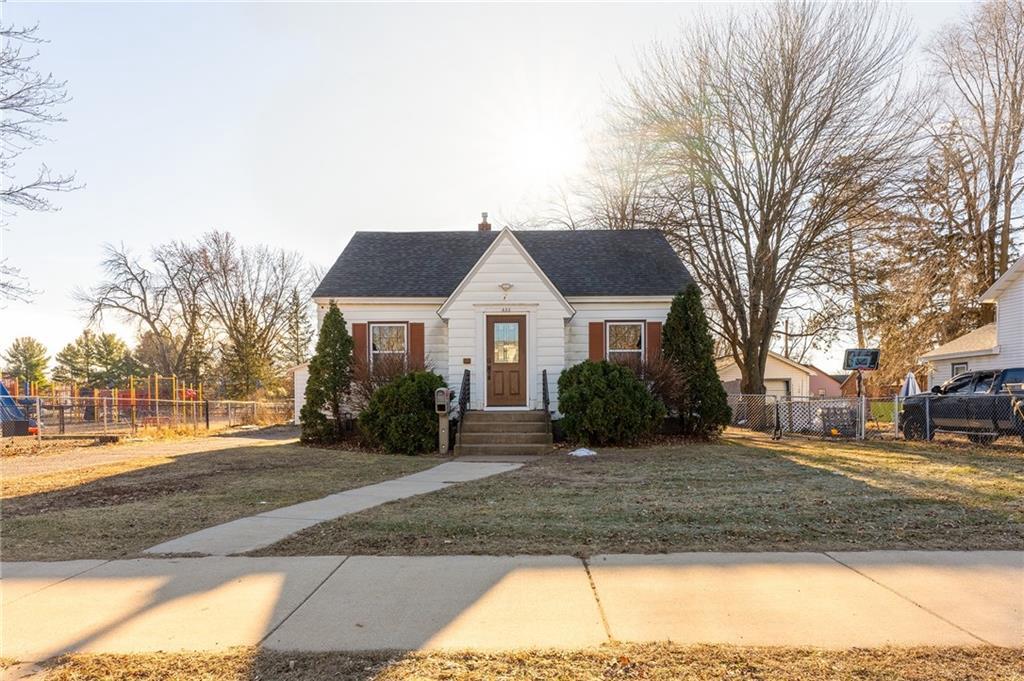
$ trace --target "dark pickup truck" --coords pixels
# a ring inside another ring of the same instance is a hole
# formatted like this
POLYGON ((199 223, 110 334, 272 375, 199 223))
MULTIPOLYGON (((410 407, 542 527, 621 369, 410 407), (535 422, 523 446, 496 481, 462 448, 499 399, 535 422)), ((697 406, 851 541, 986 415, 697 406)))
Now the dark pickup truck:
POLYGON ((976 371, 960 374, 940 386, 935 386, 931 392, 904 398, 900 420, 905 439, 931 439, 937 431, 965 433, 972 442, 986 444, 1005 434, 1024 438, 1024 367, 1001 370, 976 371))

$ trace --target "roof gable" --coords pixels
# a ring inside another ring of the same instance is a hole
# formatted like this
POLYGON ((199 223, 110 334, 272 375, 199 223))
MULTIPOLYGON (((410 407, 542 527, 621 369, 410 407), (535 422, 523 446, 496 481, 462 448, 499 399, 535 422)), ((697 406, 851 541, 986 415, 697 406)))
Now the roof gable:
POLYGON ((1000 296, 1018 279, 1024 277, 1024 256, 1015 263, 987 290, 982 295, 980 299, 982 303, 996 302, 1000 296))
POLYGON ((968 333, 958 337, 922 355, 918 360, 923 361, 935 360, 966 355, 981 355, 994 354, 999 351, 997 340, 997 328, 995 322, 984 325, 968 333))
POLYGON ((562 307, 567 317, 574 315, 576 310, 566 301, 564 297, 519 241, 511 230, 503 229, 466 275, 455 289, 438 310, 438 315, 443 318, 453 303, 485 265, 489 259, 500 247, 503 242, 509 242, 548 289, 562 307))
MULTIPOLYGON (((584 231, 515 231, 514 235, 519 244, 562 296, 672 296, 693 281, 664 235, 654 230, 588 230, 584 231)), ((357 232, 313 293, 314 298, 370 297, 448 298, 501 232, 457 231, 428 232, 357 232)))
MULTIPOLYGON (((819 373, 810 367, 799 363, 775 352, 769 351, 768 356, 768 360, 778 362, 786 366, 793 368, 810 376, 815 376, 819 373)), ((735 360, 731 357, 723 357, 717 361, 717 369, 721 371, 735 364, 735 360)))

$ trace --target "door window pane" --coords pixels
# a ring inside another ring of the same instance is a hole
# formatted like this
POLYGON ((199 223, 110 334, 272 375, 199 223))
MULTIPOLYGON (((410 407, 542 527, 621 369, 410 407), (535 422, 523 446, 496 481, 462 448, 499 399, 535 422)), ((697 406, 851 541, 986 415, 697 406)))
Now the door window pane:
POLYGON ((519 322, 496 322, 493 326, 494 352, 494 362, 505 364, 519 363, 519 322))

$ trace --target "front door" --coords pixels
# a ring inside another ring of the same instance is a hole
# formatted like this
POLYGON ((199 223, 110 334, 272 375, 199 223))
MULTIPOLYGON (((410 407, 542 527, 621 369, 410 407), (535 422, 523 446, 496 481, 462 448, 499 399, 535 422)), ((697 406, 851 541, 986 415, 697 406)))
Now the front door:
POLYGON ((486 365, 487 387, 487 406, 527 406, 526 342, 526 316, 487 316, 487 360, 486 365))

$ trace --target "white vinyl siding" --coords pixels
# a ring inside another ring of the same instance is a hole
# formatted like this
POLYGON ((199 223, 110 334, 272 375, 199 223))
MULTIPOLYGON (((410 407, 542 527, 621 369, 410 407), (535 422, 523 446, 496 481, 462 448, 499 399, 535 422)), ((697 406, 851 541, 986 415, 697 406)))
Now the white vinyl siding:
POLYGON ((996 301, 996 344, 999 349, 998 354, 963 355, 952 358, 938 358, 931 361, 933 372, 931 376, 932 385, 938 385, 953 378, 953 366, 966 363, 970 371, 981 370, 1000 370, 1008 368, 1024 367, 1024 274, 1017 274, 1014 281, 999 295, 996 301))
MULTIPOLYGON (((424 342, 425 364, 427 368, 440 374, 452 388, 458 389, 457 383, 454 387, 448 377, 448 328, 436 313, 438 303, 411 304, 345 303, 337 305, 345 318, 350 334, 354 323, 401 322, 424 324, 424 342)), ((327 302, 318 301, 318 329, 328 309, 327 302)))
POLYGON ((607 300, 588 302, 585 297, 568 299, 577 312, 565 328, 566 343, 566 366, 572 366, 589 359, 589 323, 622 320, 632 320, 664 323, 672 301, 667 297, 664 302, 638 302, 607 300))
POLYGON ((978 367, 982 368, 1011 368, 1024 367, 1024 273, 1017 275, 1015 280, 1010 285, 999 297, 997 303, 997 341, 1000 349, 999 358, 1001 366, 997 367, 978 367))
POLYGON ((501 240, 479 265, 461 289, 454 294, 445 312, 448 323, 450 386, 457 391, 464 369, 471 370, 471 409, 484 409, 486 392, 485 375, 486 315, 525 315, 528 409, 542 409, 541 373, 547 369, 552 410, 557 406, 557 380, 565 364, 565 341, 564 328, 566 312, 559 298, 509 238, 501 240), (501 284, 512 284, 506 292, 501 284))

